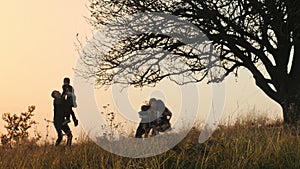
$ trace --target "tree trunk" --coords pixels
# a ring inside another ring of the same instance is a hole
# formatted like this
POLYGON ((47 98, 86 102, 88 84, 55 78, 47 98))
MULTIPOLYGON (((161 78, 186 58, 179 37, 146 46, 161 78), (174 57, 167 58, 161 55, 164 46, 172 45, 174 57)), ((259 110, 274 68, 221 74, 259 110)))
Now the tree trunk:
POLYGON ((293 99, 291 100, 287 100, 282 103, 281 104, 281 105, 283 112, 284 123, 286 124, 293 125, 297 125, 298 122, 300 122, 300 117, 299 113, 300 107, 300 103, 298 99, 293 99))

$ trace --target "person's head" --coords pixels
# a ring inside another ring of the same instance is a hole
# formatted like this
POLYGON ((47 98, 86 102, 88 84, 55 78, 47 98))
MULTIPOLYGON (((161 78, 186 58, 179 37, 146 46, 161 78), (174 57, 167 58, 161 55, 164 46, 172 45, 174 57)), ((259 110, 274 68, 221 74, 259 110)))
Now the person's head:
POLYGON ((148 105, 142 105, 141 108, 142 111, 146 111, 151 107, 148 105))
POLYGON ((57 98, 61 97, 61 93, 59 91, 55 90, 51 93, 51 95, 53 98, 57 98))
POLYGON ((70 84, 70 79, 67 77, 65 77, 63 81, 64 84, 70 84))
POLYGON ((151 98, 149 101, 150 106, 154 108, 156 108, 157 102, 158 101, 154 98, 151 98))
POLYGON ((165 105, 162 100, 157 100, 156 103, 156 109, 160 112, 162 113, 165 109, 165 105))

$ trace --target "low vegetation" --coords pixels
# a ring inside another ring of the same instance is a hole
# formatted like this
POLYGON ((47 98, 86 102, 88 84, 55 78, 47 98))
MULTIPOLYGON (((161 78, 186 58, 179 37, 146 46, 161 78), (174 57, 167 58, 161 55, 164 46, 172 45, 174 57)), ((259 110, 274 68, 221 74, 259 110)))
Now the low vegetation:
POLYGON ((198 143, 199 130, 195 128, 191 130, 187 137, 176 146, 170 150, 159 155, 147 158, 136 159, 121 157, 110 153, 102 149, 89 139, 84 137, 70 148, 68 148, 63 145, 56 147, 48 143, 38 144, 35 142, 27 142, 23 144, 16 144, 14 147, 0 146, 0 168, 64 168, 68 169, 73 168, 95 168, 116 169, 159 168, 163 169, 180 168, 188 169, 197 168, 201 169, 214 168, 236 168, 240 169, 245 168, 254 169, 269 168, 300 168, 300 145, 299 128, 286 126, 281 124, 267 125, 262 125, 259 121, 250 120, 237 123, 231 126, 220 126, 213 134, 211 138, 202 144, 198 143))

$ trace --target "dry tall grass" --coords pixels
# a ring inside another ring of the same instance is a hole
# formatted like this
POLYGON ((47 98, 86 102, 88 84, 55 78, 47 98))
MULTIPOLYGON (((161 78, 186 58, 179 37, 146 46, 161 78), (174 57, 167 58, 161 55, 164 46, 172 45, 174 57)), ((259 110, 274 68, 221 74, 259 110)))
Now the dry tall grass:
POLYGON ((197 168, 201 169, 216 168, 223 168, 227 169, 235 168, 239 169, 246 168, 269 168, 284 168, 295 169, 300 168, 300 145, 299 128, 294 128, 281 125, 265 126, 249 120, 243 123, 238 123, 233 126, 222 126, 214 132, 213 136, 203 144, 198 144, 199 130, 193 129, 183 141, 172 149, 166 152, 156 156, 147 158, 135 159, 121 157, 110 153, 104 150, 88 139, 84 139, 73 145, 71 149, 64 146, 56 147, 50 144, 38 145, 34 143, 29 143, 20 145, 13 148, 5 147, 0 147, 0 168, 39 168, 64 168, 68 169, 73 168, 83 168, 88 169, 92 168, 115 169, 122 169, 153 168, 166 169, 177 168, 192 169, 197 168))

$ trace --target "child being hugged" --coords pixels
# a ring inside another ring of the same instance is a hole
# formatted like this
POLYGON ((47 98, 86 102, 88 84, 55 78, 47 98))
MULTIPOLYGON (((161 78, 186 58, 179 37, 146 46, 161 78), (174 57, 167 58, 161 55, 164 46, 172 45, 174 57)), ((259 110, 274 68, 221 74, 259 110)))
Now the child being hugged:
POLYGON ((77 107, 76 100, 76 96, 75 96, 73 87, 70 84, 70 80, 67 76, 65 79, 64 77, 63 83, 62 90, 63 88, 62 96, 66 101, 67 105, 66 114, 66 120, 62 123, 65 123, 63 124, 71 122, 70 117, 71 115, 74 122, 74 126, 76 126, 78 125, 78 121, 76 117, 72 108, 75 107, 75 108, 77 107))

